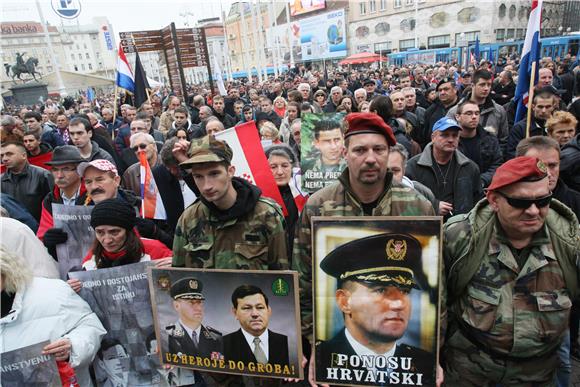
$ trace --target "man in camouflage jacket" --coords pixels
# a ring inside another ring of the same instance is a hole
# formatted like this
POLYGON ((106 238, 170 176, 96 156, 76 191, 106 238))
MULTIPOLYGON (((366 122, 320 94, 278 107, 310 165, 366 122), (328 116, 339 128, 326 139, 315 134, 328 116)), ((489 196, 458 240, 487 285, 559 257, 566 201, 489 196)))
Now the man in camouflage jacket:
POLYGON ((551 198, 545 166, 534 157, 517 157, 498 168, 488 189, 487 196, 468 213, 451 218, 444 227, 444 255, 447 286, 447 308, 448 316, 447 337, 442 351, 446 383, 451 386, 555 386, 554 375, 559 363, 557 351, 567 330, 571 301, 577 293, 579 273, 577 261, 580 246, 578 220, 568 208, 551 198))
POLYGON ((190 168, 197 187, 199 200, 185 210, 179 220, 176 228, 173 249, 173 267, 268 270, 281 270, 289 268, 287 255, 283 213, 276 203, 262 196, 259 188, 240 178, 234 177, 235 168, 231 165, 232 151, 227 144, 212 137, 207 136, 192 143, 189 152, 189 159, 179 164, 185 168, 190 168))
POLYGON ((370 113, 351 113, 346 118, 348 127, 345 133, 345 139, 347 167, 340 176, 339 181, 318 191, 310 197, 301 215, 296 235, 292 265, 299 273, 301 317, 302 317, 302 334, 312 342, 312 266, 311 243, 311 217, 316 216, 358 216, 405 215, 409 216, 434 215, 434 211, 429 201, 410 188, 401 185, 393 181, 392 175, 387 169, 389 146, 396 143, 392 130, 378 115, 370 113))

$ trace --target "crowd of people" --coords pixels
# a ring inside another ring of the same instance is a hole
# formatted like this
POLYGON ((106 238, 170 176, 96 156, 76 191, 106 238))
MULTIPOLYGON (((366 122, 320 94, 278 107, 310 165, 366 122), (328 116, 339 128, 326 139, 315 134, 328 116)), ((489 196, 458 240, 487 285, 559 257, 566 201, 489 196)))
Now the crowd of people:
MULTIPOLYGON (((307 379, 314 385, 311 355, 313 342, 311 218, 315 216, 441 216, 444 222, 440 354, 436 383, 451 386, 569 386, 572 357, 580 359, 578 301, 580 238, 578 223, 580 208, 580 67, 571 57, 542 59, 532 100, 530 126, 524 118, 516 121, 518 106, 514 98, 518 71, 518 58, 507 58, 460 67, 457 63, 417 64, 353 70, 340 68, 324 72, 300 65, 260 83, 256 78, 226 82, 227 95, 211 94, 208 85, 190 85, 186 99, 163 87, 138 107, 124 102, 115 107, 113 94, 100 94, 90 102, 85 96, 50 99, 33 106, 5 106, 0 122, 2 234, 0 257, 2 296, 1 334, 7 351, 34 341, 50 340, 44 351, 75 370, 80 385, 90 385, 89 364, 98 351, 105 330, 86 303, 74 295, 83 287, 81 281, 36 278, 57 278, 57 248, 71 237, 53 221, 52 204, 93 206, 91 222, 96 238, 79 270, 94 270, 152 260, 159 266, 218 269, 295 270, 299 273, 302 336, 307 379), (303 208, 296 204, 290 182, 300 174, 302 121, 306 113, 341 113, 345 114, 337 145, 345 163, 338 180, 311 194, 303 208), (254 120, 268 162, 286 208, 286 213, 258 187, 237 176, 231 147, 214 134, 254 120), (166 212, 165 221, 142 218, 141 158, 146 157, 166 212)), ((196 372, 189 385, 276 385, 283 382, 257 378, 251 380, 196 372)), ((360 323, 361 346, 376 339, 378 333, 360 323)))

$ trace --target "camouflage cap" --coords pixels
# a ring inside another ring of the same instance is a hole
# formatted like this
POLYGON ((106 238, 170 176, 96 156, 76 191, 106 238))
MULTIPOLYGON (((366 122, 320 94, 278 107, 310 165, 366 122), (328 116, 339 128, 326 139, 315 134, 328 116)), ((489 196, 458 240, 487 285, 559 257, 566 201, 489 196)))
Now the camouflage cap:
POLYGON ((417 287, 414 270, 421 263, 421 244, 413 236, 406 234, 386 233, 354 240, 336 248, 322 260, 320 266, 323 271, 341 281, 348 280, 379 284, 390 284, 403 288, 417 287), (361 251, 367 252, 361 256, 361 251))
POLYGON ((170 292, 171 297, 175 300, 181 299, 192 300, 205 300, 204 295, 200 292, 203 290, 203 286, 202 282, 195 278, 191 277, 186 277, 177 281, 171 285, 170 292))
POLYGON ((189 159, 179 164, 182 166, 187 167, 197 163, 219 162, 225 161, 230 164, 233 156, 232 150, 226 142, 217 139, 213 136, 209 135, 199 139, 192 140, 188 153, 189 159))

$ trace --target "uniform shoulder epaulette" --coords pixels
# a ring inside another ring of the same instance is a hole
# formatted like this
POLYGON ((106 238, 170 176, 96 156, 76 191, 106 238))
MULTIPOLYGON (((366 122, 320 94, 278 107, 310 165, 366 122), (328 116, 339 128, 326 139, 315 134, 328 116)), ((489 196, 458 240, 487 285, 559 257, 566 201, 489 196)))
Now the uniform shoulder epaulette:
POLYGON ((183 337, 185 334, 185 332, 182 327, 177 324, 173 324, 173 325, 166 326, 166 332, 167 332, 169 336, 176 337, 183 337))
POLYGON ((205 326, 206 329, 210 332, 221 336, 222 334, 221 332, 214 328, 210 326, 205 326))
POLYGON ((278 203, 272 199, 261 196, 260 196, 258 200, 258 201, 266 204, 273 208, 282 218, 284 217, 282 209, 278 203))

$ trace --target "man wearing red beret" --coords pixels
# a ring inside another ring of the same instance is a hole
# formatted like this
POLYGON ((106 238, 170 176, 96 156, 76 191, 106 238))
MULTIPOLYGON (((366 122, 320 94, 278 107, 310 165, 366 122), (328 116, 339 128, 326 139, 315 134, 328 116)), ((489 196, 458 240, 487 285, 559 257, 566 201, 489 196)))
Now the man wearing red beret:
POLYGON ((303 210, 298 226, 292 263, 294 269, 298 271, 300 276, 300 298, 303 335, 312 342, 312 273, 311 238, 311 217, 316 216, 409 216, 434 215, 434 210, 429 201, 412 189, 394 181, 392 174, 387 167, 390 146, 396 143, 392 130, 379 115, 371 113, 352 113, 346 116, 345 145, 344 153, 347 166, 336 182, 314 193, 308 200, 303 210))
POLYGON ((446 383, 453 386, 555 386, 555 372, 559 364, 557 351, 567 330, 571 301, 577 295, 579 273, 577 262, 580 246, 578 221, 570 209, 552 198, 546 166, 535 157, 523 156, 510 160, 497 169, 485 197, 467 214, 453 217, 444 226, 444 263, 446 267, 448 324, 446 340, 442 352, 446 383))

